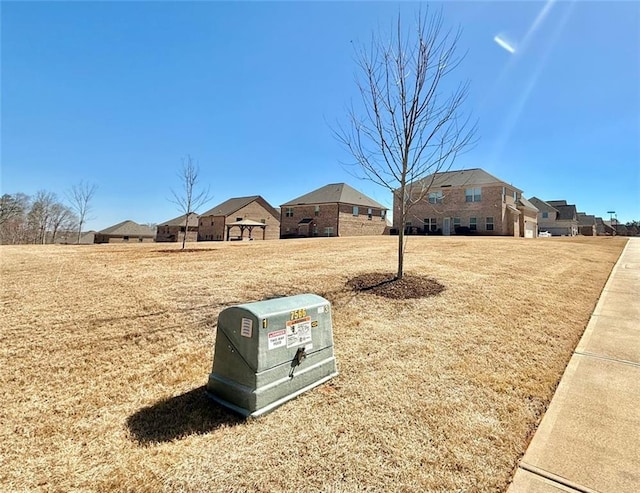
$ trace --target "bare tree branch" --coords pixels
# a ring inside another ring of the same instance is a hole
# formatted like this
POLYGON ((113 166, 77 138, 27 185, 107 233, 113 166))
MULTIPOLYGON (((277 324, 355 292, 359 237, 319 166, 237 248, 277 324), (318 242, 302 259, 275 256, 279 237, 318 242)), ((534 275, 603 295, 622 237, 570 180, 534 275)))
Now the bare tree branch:
POLYGON ((412 207, 426 198, 437 173, 449 170, 458 155, 473 145, 477 127, 462 111, 469 89, 469 82, 463 82, 446 98, 441 93, 443 81, 464 59, 455 53, 461 34, 461 29, 444 31, 441 10, 430 16, 428 9, 423 16, 420 10, 417 15, 415 29, 405 32, 400 14, 397 18, 389 42, 382 33, 373 37, 368 50, 362 47, 356 47, 356 64, 360 74, 355 83, 360 94, 362 108, 359 112, 352 106, 348 112, 349 127, 338 126, 333 132, 337 139, 350 151, 360 172, 357 176, 371 181, 390 190, 400 205, 396 221, 399 225, 397 278, 402 278, 405 241, 404 227, 412 207))

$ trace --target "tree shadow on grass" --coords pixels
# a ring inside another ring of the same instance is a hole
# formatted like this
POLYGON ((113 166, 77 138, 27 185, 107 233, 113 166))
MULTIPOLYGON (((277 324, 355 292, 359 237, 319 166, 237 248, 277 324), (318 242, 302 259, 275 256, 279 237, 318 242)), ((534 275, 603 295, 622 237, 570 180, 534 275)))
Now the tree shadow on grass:
POLYGON ((127 426, 132 436, 138 443, 145 445, 171 441, 195 434, 205 434, 224 426, 233 426, 244 421, 241 417, 233 413, 215 402, 206 395, 204 385, 180 395, 163 400, 151 406, 143 408, 132 415, 127 419, 127 426))

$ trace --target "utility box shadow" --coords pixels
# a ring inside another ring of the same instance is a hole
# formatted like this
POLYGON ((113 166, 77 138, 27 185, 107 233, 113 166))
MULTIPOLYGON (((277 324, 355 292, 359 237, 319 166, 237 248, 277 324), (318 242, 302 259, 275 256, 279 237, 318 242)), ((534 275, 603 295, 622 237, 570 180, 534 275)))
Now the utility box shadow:
POLYGON ((127 419, 127 426, 133 438, 143 445, 166 442, 196 434, 205 434, 225 425, 237 425, 245 420, 209 399, 205 392, 205 386, 201 386, 181 395, 160 401, 152 406, 146 407, 136 412, 127 419))

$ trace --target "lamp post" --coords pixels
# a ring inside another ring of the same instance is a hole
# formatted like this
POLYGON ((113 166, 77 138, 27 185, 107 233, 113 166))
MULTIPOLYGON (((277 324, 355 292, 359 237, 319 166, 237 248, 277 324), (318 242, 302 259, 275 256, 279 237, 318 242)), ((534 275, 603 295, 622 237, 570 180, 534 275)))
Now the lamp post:
POLYGON ((614 227, 613 220, 613 215, 616 214, 616 211, 607 211, 608 214, 610 214, 610 226, 613 230, 613 234, 617 234, 616 228, 614 227))

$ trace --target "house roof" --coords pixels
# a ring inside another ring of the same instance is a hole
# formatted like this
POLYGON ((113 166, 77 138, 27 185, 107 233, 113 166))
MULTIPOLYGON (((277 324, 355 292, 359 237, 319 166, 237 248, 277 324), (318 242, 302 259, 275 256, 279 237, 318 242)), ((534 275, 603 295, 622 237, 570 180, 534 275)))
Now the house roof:
POLYGON ((154 237, 155 233, 154 229, 148 226, 138 224, 131 220, 127 220, 102 230, 97 233, 98 234, 117 236, 145 236, 154 237))
POLYGON ((577 220, 577 210, 575 205, 554 205, 558 212, 557 220, 577 220))
POLYGON ((584 213, 579 213, 577 214, 578 224, 581 226, 592 226, 596 224, 596 219, 594 215, 588 215, 584 213))
MULTIPOLYGON (((158 225, 160 226, 184 226, 186 213, 182 215, 158 225)), ((197 227, 198 225, 199 215, 196 213, 191 213, 188 222, 188 227, 197 227)))
POLYGON ((551 201, 547 201, 550 205, 554 207, 557 206, 564 206, 568 205, 566 201, 567 200, 553 200, 551 201))
POLYGON ((509 186, 522 194, 522 190, 488 173, 480 168, 469 169, 434 173, 414 183, 430 184, 431 188, 452 187, 458 187, 479 185, 498 184, 509 186))
POLYGON ((228 227, 233 226, 262 226, 260 227, 267 226, 263 223, 258 221, 248 219, 244 219, 240 221, 231 222, 226 224, 228 227))
POLYGON ((231 198, 217 205, 208 211, 200 215, 200 217, 207 216, 224 216, 226 217, 234 213, 254 201, 258 201, 264 208, 276 218, 279 219, 280 215, 266 200, 259 195, 231 198))
POLYGON ((518 200, 521 205, 525 208, 538 212, 540 210, 528 200, 521 196, 518 200))
POLYGON ((359 206, 380 208, 386 210, 388 209, 364 194, 345 183, 335 183, 326 185, 311 192, 301 196, 281 205, 281 207, 299 205, 307 205, 329 203, 342 203, 359 206))
POLYGON ((555 207, 544 201, 536 197, 533 197, 528 200, 540 211, 553 211, 558 212, 558 211, 555 207))

